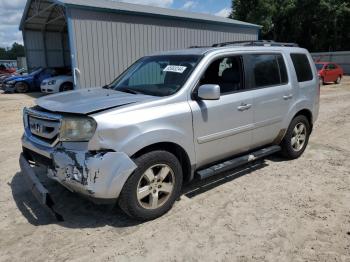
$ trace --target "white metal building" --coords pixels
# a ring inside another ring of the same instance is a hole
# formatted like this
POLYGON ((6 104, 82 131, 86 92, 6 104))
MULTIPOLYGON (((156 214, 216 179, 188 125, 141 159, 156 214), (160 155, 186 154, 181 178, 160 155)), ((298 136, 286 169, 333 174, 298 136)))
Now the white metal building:
POLYGON ((101 86, 110 82, 136 60, 143 56, 157 51, 186 48, 190 46, 205 45, 211 45, 219 42, 245 40, 257 40, 260 26, 226 18, 203 14, 193 13, 169 9, 104 0, 28 0, 22 18, 20 25, 24 40, 28 68, 42 67, 71 66, 73 70, 77 88, 101 86))

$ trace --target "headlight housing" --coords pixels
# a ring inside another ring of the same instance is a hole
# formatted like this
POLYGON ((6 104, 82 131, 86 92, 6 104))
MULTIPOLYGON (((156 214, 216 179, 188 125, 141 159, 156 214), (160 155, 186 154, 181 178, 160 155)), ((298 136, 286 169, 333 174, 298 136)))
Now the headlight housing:
POLYGON ((56 80, 50 80, 49 82, 48 80, 48 85, 54 85, 56 82, 56 80))
POLYGON ((15 82, 17 81, 14 80, 6 82, 6 84, 15 84, 15 82))
POLYGON ((60 140, 63 141, 73 141, 78 142, 89 141, 92 137, 94 134, 96 130, 97 124, 93 118, 87 117, 66 117, 62 119, 60 131, 60 140))

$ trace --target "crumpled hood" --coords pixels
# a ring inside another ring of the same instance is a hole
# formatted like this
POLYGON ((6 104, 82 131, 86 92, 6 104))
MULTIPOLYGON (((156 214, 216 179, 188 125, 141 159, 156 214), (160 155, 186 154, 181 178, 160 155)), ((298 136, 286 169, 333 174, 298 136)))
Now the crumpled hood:
POLYGON ((140 94, 130 94, 109 89, 97 88, 90 88, 88 89, 84 89, 60 93, 43 97, 36 100, 36 104, 45 109, 55 112, 73 113, 82 114, 87 114, 99 111, 134 103, 154 100, 159 98, 140 94))

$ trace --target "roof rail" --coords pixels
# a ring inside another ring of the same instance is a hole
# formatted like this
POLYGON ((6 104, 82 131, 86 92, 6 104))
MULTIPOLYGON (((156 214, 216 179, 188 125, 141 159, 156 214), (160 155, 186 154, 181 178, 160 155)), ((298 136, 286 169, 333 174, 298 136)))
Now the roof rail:
POLYGON ((249 41, 238 41, 226 42, 214 44, 213 43, 212 47, 222 47, 231 45, 246 46, 274 46, 293 47, 299 47, 299 45, 295 43, 290 43, 276 42, 272 40, 251 40, 253 41, 247 40, 249 41))
POLYGON ((213 47, 211 46, 203 46, 196 45, 188 47, 189 48, 204 48, 213 47))

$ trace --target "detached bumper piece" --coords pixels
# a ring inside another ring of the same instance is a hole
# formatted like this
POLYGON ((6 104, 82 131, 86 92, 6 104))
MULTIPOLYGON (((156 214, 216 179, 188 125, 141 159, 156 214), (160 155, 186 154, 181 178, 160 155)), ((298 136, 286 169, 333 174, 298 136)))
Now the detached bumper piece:
POLYGON ((41 204, 59 221, 64 221, 63 217, 58 213, 54 210, 54 203, 48 191, 42 184, 39 180, 35 173, 33 169, 30 165, 28 161, 22 153, 20 156, 19 162, 22 173, 34 196, 39 202, 41 204))

